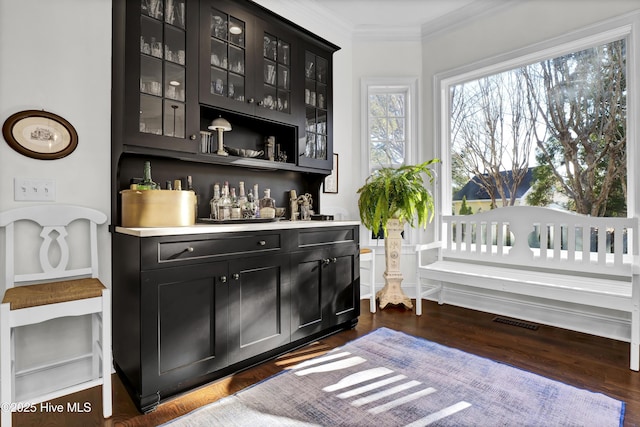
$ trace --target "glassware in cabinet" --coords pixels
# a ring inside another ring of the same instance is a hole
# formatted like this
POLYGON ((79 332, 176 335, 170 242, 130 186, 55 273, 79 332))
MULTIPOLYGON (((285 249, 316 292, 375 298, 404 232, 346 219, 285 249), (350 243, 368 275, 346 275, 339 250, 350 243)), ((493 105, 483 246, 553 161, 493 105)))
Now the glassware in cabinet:
POLYGON ((325 59, 308 51, 305 54, 305 84, 304 99, 306 115, 306 144, 304 150, 304 156, 310 159, 324 160, 328 160, 328 126, 327 121, 328 113, 327 109, 328 83, 328 61, 325 59))
POLYGON ((184 138, 186 133, 185 109, 186 97, 186 0, 141 0, 140 19, 140 69, 139 132, 149 134, 180 138, 184 138))
POLYGON ((202 10, 202 19, 201 24, 206 30, 207 36, 203 43, 208 51, 203 60, 208 60, 207 69, 204 74, 205 79, 201 83, 201 92, 206 91, 204 98, 209 100, 212 104, 224 104, 228 101, 235 102, 239 105, 243 105, 246 100, 246 93, 247 79, 246 75, 247 47, 247 25, 246 18, 238 16, 232 11, 224 11, 216 7, 206 5, 202 10))
POLYGON ((290 43, 268 32, 264 32, 263 41, 263 99, 257 104, 263 108, 288 113, 291 111, 290 101, 291 97, 290 92, 290 77, 291 73, 290 58, 290 43))

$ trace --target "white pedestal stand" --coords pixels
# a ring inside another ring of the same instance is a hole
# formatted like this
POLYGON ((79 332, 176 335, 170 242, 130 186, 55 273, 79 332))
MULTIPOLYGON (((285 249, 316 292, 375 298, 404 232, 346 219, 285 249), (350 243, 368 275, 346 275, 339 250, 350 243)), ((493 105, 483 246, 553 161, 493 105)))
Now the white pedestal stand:
POLYGON ((392 219, 387 222, 387 235, 385 238, 385 263, 386 269, 383 275, 385 280, 385 286, 381 290, 377 292, 376 297, 379 301, 379 305, 382 310, 388 304, 392 304, 396 305, 401 304, 405 305, 408 309, 412 309, 413 305, 410 298, 405 295, 401 288, 401 284, 403 277, 400 270, 401 248, 402 239, 401 234, 404 228, 402 223, 396 219, 392 219))

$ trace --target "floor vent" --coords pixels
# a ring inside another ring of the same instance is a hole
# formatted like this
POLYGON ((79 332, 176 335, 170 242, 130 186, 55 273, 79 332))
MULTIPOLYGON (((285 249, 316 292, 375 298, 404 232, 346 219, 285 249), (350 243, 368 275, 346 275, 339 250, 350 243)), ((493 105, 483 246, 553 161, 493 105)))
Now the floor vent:
POLYGON ((524 321, 507 318, 498 316, 493 319, 494 322, 502 323, 508 325, 520 327, 531 330, 538 330, 539 326, 535 324, 526 322, 524 321))

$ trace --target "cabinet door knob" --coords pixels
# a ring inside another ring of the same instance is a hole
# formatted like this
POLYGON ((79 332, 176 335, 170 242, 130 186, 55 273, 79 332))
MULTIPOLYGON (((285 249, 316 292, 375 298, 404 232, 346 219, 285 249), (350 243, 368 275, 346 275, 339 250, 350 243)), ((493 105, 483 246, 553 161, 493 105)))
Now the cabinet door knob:
POLYGON ((192 247, 188 247, 186 250, 186 251, 192 253, 190 252, 194 252, 194 248, 192 247))
POLYGON ((196 140, 197 136, 194 134, 193 134, 189 136, 189 139, 192 140, 196 140))
POLYGON ((253 104, 255 101, 255 99, 253 98, 248 98, 247 101, 249 104, 253 104))
POLYGON ((263 246, 267 245, 266 244, 266 241, 262 240, 261 239, 258 243, 258 245, 263 246))
POLYGON ((239 280, 240 276, 238 273, 234 273, 233 276, 232 276, 234 280, 239 280))
POLYGON ((334 257, 330 260, 334 263, 338 262, 337 261, 337 258, 335 257, 334 257))
POLYGON ((227 282, 227 278, 226 276, 222 276, 221 275, 220 280, 222 283, 226 283, 227 282))
POLYGON ((331 261, 328 257, 327 259, 325 259, 321 262, 323 262, 323 265, 329 265, 331 261))

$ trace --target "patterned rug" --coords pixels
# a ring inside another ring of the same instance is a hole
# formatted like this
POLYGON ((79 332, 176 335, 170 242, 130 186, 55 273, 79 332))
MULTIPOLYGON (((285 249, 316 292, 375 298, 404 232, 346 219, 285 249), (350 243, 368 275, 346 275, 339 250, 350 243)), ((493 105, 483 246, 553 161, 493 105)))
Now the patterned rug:
POLYGON ((173 427, 218 426, 427 426, 622 426, 625 403, 600 394, 580 389, 512 367, 386 328, 380 328, 322 356, 306 361, 233 395, 196 410, 165 425, 173 427))

